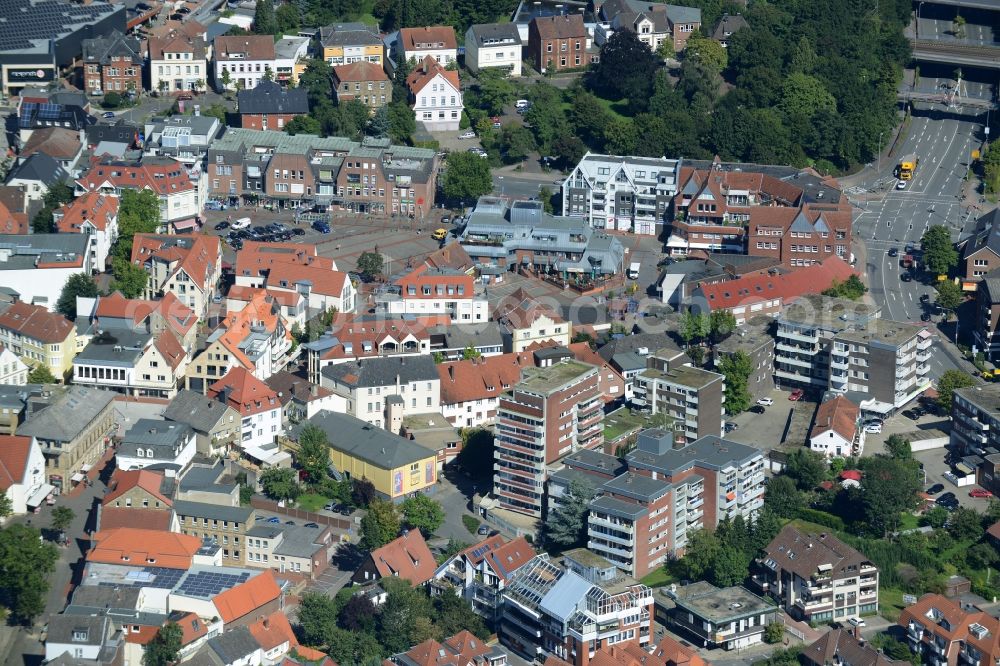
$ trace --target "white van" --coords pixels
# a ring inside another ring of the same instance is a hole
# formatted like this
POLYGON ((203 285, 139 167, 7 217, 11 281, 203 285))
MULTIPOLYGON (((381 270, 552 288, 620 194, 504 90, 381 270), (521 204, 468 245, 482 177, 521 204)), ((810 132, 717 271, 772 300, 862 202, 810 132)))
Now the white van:
POLYGON ((251 218, 246 217, 236 219, 231 225, 231 229, 237 230, 241 230, 249 227, 251 223, 251 218))
POLYGON ((516 101, 515 106, 517 109, 521 109, 526 108, 530 105, 529 101, 525 99, 520 99, 516 101))

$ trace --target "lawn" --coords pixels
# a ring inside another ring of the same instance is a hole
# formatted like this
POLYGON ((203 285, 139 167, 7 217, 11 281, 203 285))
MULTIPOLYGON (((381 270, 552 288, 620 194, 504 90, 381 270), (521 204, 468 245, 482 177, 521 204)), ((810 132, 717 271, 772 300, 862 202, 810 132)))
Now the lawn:
POLYGON ((904 531, 919 528, 919 517, 907 512, 903 512, 901 515, 899 530, 904 531))
POLYGON ((623 435, 632 431, 645 428, 650 421, 649 417, 643 415, 637 412, 633 414, 627 407, 623 407, 605 416, 604 421, 604 439, 608 442, 612 442, 623 435))
POLYGON ((648 574, 640 580, 641 583, 651 588, 663 587, 677 581, 664 567, 660 567, 648 574))
MULTIPOLYGON (((595 96, 601 105, 612 115, 618 118, 625 119, 630 117, 628 110, 628 99, 614 101, 595 96)), ((568 102, 563 102, 562 106, 563 112, 568 112, 573 105, 568 102)))
POLYGON ((908 605, 903 602, 903 592, 899 589, 880 586, 879 591, 879 597, 880 615, 891 622, 896 622, 902 609, 908 605))
POLYGON ((462 514, 461 519, 463 524, 470 533, 474 535, 477 534, 477 530, 481 524, 479 520, 467 514, 462 514))
POLYGON ((307 511, 318 512, 331 500, 321 495, 313 493, 307 493, 299 496, 297 503, 298 508, 307 511))

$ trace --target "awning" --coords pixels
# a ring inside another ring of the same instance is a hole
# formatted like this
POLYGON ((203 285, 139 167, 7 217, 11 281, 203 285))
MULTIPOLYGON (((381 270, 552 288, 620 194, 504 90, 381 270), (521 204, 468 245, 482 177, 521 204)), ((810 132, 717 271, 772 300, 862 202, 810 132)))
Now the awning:
POLYGON ((81 465, 80 471, 84 473, 89 472, 92 468, 92 466, 88 464, 85 464, 81 465))
POLYGON ((42 484, 31 496, 27 498, 26 503, 29 506, 35 507, 40 506, 51 493, 55 490, 54 486, 47 484, 42 484))
POLYGON ((196 220, 193 218, 189 218, 191 219, 176 221, 171 224, 175 230, 182 230, 191 229, 196 226, 196 220))
POLYGON ((77 473, 73 474, 71 478, 71 481, 78 483, 82 481, 84 477, 83 473, 77 473))

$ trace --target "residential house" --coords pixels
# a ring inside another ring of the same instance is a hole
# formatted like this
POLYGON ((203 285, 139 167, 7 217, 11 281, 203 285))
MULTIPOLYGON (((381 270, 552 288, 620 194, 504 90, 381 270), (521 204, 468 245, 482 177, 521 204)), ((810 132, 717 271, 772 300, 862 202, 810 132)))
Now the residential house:
POLYGON ((235 629, 214 636, 198 649, 189 660, 192 666, 257 666, 264 663, 264 651, 247 626, 240 626, 235 629))
POLYGON ((653 414, 665 414, 673 420, 675 434, 689 443, 709 435, 722 436, 725 411, 725 375, 693 366, 671 363, 672 354, 668 351, 665 355, 655 353, 646 357, 647 369, 639 373, 633 380, 633 396, 630 402, 641 407, 648 407, 653 414))
POLYGON ((976 285, 975 302, 976 313, 973 332, 977 348, 981 350, 991 362, 995 360, 1000 352, 1000 336, 997 331, 1000 326, 1000 272, 994 270, 982 276, 976 285))
POLYGON ((252 566, 270 568, 280 573, 290 572, 305 575, 312 579, 319 577, 331 563, 333 553, 336 549, 339 542, 334 540, 332 531, 328 526, 304 525, 278 525, 261 523, 248 531, 246 541, 248 565, 252 566))
POLYGON ((271 35, 251 35, 237 36, 220 35, 214 39, 214 77, 217 87, 221 90, 248 90, 256 87, 262 81, 274 76, 275 60, 275 41, 271 35), (222 72, 228 72, 227 78, 222 72))
POLYGON ((437 364, 440 381, 440 399, 441 413, 455 428, 473 428, 491 425, 495 420, 501 395, 520 381, 523 368, 533 365, 533 355, 526 353, 509 353, 496 356, 469 359, 437 364))
POLYGON ((706 581, 698 581, 681 587, 661 588, 662 599, 657 597, 656 609, 660 615, 661 603, 664 608, 665 624, 680 635, 691 638, 702 648, 721 648, 727 650, 740 650, 763 643, 766 627, 775 622, 780 622, 778 609, 769 601, 754 594, 739 586, 719 588, 706 581))
POLYGON ((211 457, 228 453, 231 448, 241 440, 242 418, 238 410, 231 406, 210 398, 191 390, 183 389, 177 393, 163 411, 163 417, 170 421, 190 426, 196 435, 196 451, 200 456, 211 457))
POLYGON ((562 183, 563 213, 571 217, 582 217, 593 228, 627 231, 645 235, 659 234, 677 190, 681 160, 594 154, 588 152, 562 183))
POLYGON ((947 598, 940 594, 925 594, 901 612, 898 623, 906 631, 906 641, 910 649, 919 655, 924 663, 952 664, 979 660, 983 663, 1000 658, 1000 650, 995 639, 1000 632, 1000 622, 991 614, 974 605, 947 598))
POLYGON ((77 233, 85 235, 90 240, 90 265, 96 269, 105 271, 108 266, 108 258, 111 247, 118 238, 118 221, 119 199, 116 195, 97 192, 88 192, 53 212, 53 219, 58 233, 77 233))
POLYGON ((535 557, 536 553, 523 536, 509 541, 497 534, 467 548, 445 560, 435 571, 434 577, 437 582, 431 584, 439 587, 444 594, 452 591, 469 602, 473 610, 491 622, 497 622, 503 598, 503 591, 516 574, 517 570, 535 557))
POLYGON ((572 324, 561 316, 553 307, 536 299, 520 288, 499 303, 492 316, 499 322, 504 342, 504 348, 506 353, 520 353, 537 344, 552 343, 563 346, 569 345, 572 333, 572 324))
POLYGON ((218 237, 210 235, 179 236, 149 234, 136 234, 133 240, 131 262, 143 266, 149 276, 149 282, 143 297, 149 299, 162 298, 167 292, 172 293, 184 304, 190 307, 199 318, 206 318, 209 306, 217 293, 217 283, 221 276, 221 247, 218 237))
POLYGON ((464 108, 458 70, 448 70, 428 54, 419 62, 407 78, 406 83, 412 102, 416 121, 422 124, 427 131, 453 131, 459 129, 459 124, 464 108))
POLYGON ((159 469, 173 469, 178 471, 184 469, 192 460, 196 451, 194 430, 184 424, 154 419, 139 419, 125 434, 116 451, 116 465, 119 469, 130 470, 140 470, 154 465, 159 469))
POLYGON ((809 437, 809 449, 822 454, 827 458, 836 457, 844 458, 862 456, 865 436, 861 421, 861 409, 842 394, 822 403, 816 413, 809 437))
POLYGON ((747 388, 754 403, 757 399, 770 395, 774 388, 773 368, 775 353, 775 340, 770 331, 772 320, 765 317, 752 319, 737 328, 729 337, 715 345, 713 351, 713 367, 718 371, 723 359, 739 352, 746 354, 750 361, 752 369, 747 379, 747 388))
POLYGON ((390 662, 402 666, 427 666, 432 663, 441 666, 506 666, 509 656, 501 648, 484 643, 467 630, 463 630, 457 634, 441 642, 431 639, 414 646, 406 652, 394 655, 390 662))
POLYGON ((22 147, 20 153, 20 159, 25 159, 36 153, 43 153, 54 159, 66 170, 71 170, 75 168, 83 152, 84 146, 83 134, 78 131, 60 127, 47 127, 36 130, 22 147))
POLYGON ((381 66, 385 63, 383 62, 385 48, 376 28, 363 23, 341 23, 320 28, 319 41, 322 48, 322 58, 332 66, 362 62, 368 62, 381 66))
POLYGON ((337 411, 342 402, 331 390, 313 383, 304 378, 286 371, 282 371, 272 374, 265 382, 277 394, 282 406, 283 424, 295 424, 310 418, 322 410, 337 411))
POLYGON ((116 655, 121 648, 121 635, 108 615, 94 615, 90 616, 55 614, 49 620, 45 644, 45 662, 54 662, 67 656, 75 662, 83 661, 104 666, 109 666, 116 661, 116 655))
POLYGON ((354 575, 352 581, 357 582, 375 581, 388 577, 398 577, 408 581, 416 588, 434 578, 436 562, 419 530, 414 529, 404 532, 401 536, 385 545, 370 552, 354 575))
POLYGON ((92 125, 86 129, 86 148, 99 158, 109 157, 123 160, 127 151, 141 148, 138 141, 143 128, 127 121, 125 117, 120 117, 112 124, 100 124, 92 125))
POLYGON ((585 68, 599 55, 590 50, 589 38, 581 13, 549 16, 535 16, 529 25, 527 57, 534 62, 536 68, 541 72, 585 68))
POLYGON ((261 130, 275 129, 280 131, 294 117, 308 114, 309 107, 306 89, 297 87, 291 88, 282 88, 277 82, 262 80, 252 89, 240 90, 237 94, 237 106, 240 116, 242 128, 261 130))
POLYGON ((151 36, 148 41, 148 62, 151 91, 163 93, 176 93, 195 90, 206 90, 209 73, 208 61, 211 54, 211 48, 206 42, 203 36, 195 34, 175 31, 162 36, 151 36))
POLYGON ((960 243, 961 256, 966 280, 975 281, 1000 267, 1000 213, 995 209, 977 218, 976 224, 976 234, 960 243))
POLYGON ((144 59, 139 40, 116 31, 107 35, 82 41, 82 53, 84 73, 84 87, 87 93, 95 96, 113 92, 123 95, 138 94, 143 91, 143 71, 144 59))
POLYGON ((415 414, 440 412, 440 379, 433 359, 429 356, 401 357, 372 358, 326 366, 321 371, 321 385, 329 389, 347 403, 345 413, 392 432, 399 432, 402 417, 415 414))
POLYGON ((30 201, 41 201, 50 188, 69 179, 69 174, 57 160, 42 152, 38 152, 20 161, 7 174, 6 185, 24 188, 30 201))
POLYGON ((222 564, 229 566, 243 566, 247 565, 246 552, 246 535, 254 527, 256 518, 254 509, 248 507, 228 506, 211 503, 182 500, 176 499, 173 506, 174 517, 171 526, 171 532, 198 538, 199 544, 207 540, 212 540, 217 545, 222 547, 222 564))
POLYGON ((600 4, 601 31, 607 40, 616 30, 628 30, 634 32, 638 38, 654 52, 658 52, 664 42, 669 42, 672 52, 677 53, 683 51, 687 41, 693 33, 701 29, 701 9, 639 0, 608 0, 600 4))
POLYGON ((0 344, 31 367, 41 364, 47 367, 56 379, 60 382, 72 372, 73 362, 77 344, 77 332, 72 322, 60 314, 49 312, 45 307, 24 303, 17 301, 0 313, 0 344))
POLYGON ((422 64, 428 56, 445 67, 457 60, 457 41, 454 29, 450 26, 425 26, 423 27, 403 28, 398 31, 396 45, 397 53, 401 53, 405 61, 414 61, 422 64))
MULTIPOLYGON (((859 552, 828 533, 814 534, 803 532, 791 525, 786 525, 765 549, 758 561, 758 572, 752 576, 751 583, 762 592, 770 595, 793 618, 808 622, 841 621, 878 611, 879 572, 875 565, 859 552)), ((901 615, 901 624, 907 626, 901 615)))
POLYGON ((0 488, 10 503, 10 513, 15 516, 22 515, 41 506, 45 499, 50 496, 54 489, 45 476, 45 461, 38 443, 33 437, 12 435, 0 435, 0 488))
POLYGON ((306 421, 324 431, 330 444, 331 465, 340 473, 350 478, 370 480, 381 497, 397 502, 417 492, 433 493, 438 479, 437 468, 437 453, 417 443, 348 415, 324 410, 306 421))
POLYGON ((484 68, 502 68, 508 71, 508 76, 517 77, 522 76, 522 43, 517 26, 511 23, 472 24, 465 33, 465 65, 473 74, 484 68))
POLYGON ((194 349, 196 341, 196 328, 197 318, 192 310, 175 296, 171 291, 158 300, 126 299, 118 290, 107 296, 98 296, 95 300, 92 308, 78 306, 77 316, 80 339, 87 340, 95 333, 94 325, 110 329, 129 328, 141 330, 157 335, 167 331, 171 332, 185 351, 194 349), (92 323, 88 330, 82 323, 88 317, 92 323))
POLYGON ((724 48, 728 48, 732 35, 744 28, 748 27, 748 23, 741 14, 731 15, 727 13, 721 17, 712 33, 712 39, 720 43, 724 48))
POLYGON ((207 184, 199 178, 202 164, 211 145, 226 127, 216 116, 200 115, 178 115, 165 118, 153 118, 147 121, 144 127, 144 159, 148 160, 150 156, 168 157, 184 165, 199 189, 198 197, 199 205, 204 205, 204 196, 202 192, 207 184))
POLYGON ((29 370, 28 365, 23 361, 9 348, 0 345, 0 386, 24 386, 27 382, 27 377, 29 370))
POLYGON ((431 354, 431 325, 448 318, 443 316, 386 318, 354 314, 335 318, 330 331, 324 334, 316 341, 301 345, 307 356, 308 379, 315 384, 321 383, 321 370, 328 365, 353 361, 379 356, 418 355, 431 354))
POLYGON ((406 272, 401 276, 393 278, 391 286, 379 291, 375 296, 375 314, 386 314, 391 316, 412 315, 449 315, 453 324, 461 324, 486 321, 489 317, 489 303, 487 298, 476 293, 474 279, 470 275, 450 268, 436 269, 423 264, 406 272))
POLYGON ((26 187, 0 184, 0 232, 11 234, 29 234, 29 199, 26 187))
POLYGON ((164 531, 169 531, 172 518, 173 494, 175 487, 175 480, 163 472, 144 469, 126 471, 118 466, 112 475, 107 492, 102 500, 97 522, 97 532, 125 527, 164 531))
POLYGON ((309 57, 312 38, 308 36, 298 35, 294 36, 285 36, 277 40, 274 45, 275 55, 273 69, 275 82, 282 86, 297 86, 300 74, 304 69, 309 57))
POLYGON ((622 648, 632 645, 647 649, 652 639, 653 591, 629 576, 623 576, 607 559, 583 549, 576 549, 564 553, 560 561, 553 561, 546 555, 539 555, 522 567, 506 589, 499 634, 504 645, 522 657, 530 660, 556 657, 576 666, 589 666, 599 646, 612 644, 622 648))
POLYGON ((247 628, 260 647, 262 654, 262 666, 276 666, 283 663, 284 657, 297 647, 298 643, 287 616, 283 611, 275 611, 268 616, 251 624, 247 628))
POLYGON ((161 224, 168 226, 173 233, 194 229, 204 203, 205 187, 199 187, 200 176, 191 176, 183 165, 172 159, 164 157, 147 157, 137 161, 125 161, 106 158, 94 160, 89 170, 76 180, 75 193, 80 196, 88 192, 97 192, 122 196, 123 189, 148 190, 154 192, 159 200, 161 224))
POLYGON ((244 454, 266 463, 276 451, 274 441, 282 429, 281 416, 281 405, 276 393, 244 368, 235 366, 223 377, 208 387, 208 396, 219 400, 239 412, 241 416, 241 433, 239 445, 244 454))
POLYGON ((456 429, 445 419, 441 413, 424 413, 404 417, 400 433, 403 437, 415 442, 436 454, 436 466, 439 473, 444 471, 445 466, 455 461, 463 448, 463 438, 461 432, 456 429))
POLYGON ((339 104, 352 100, 357 100, 370 108, 372 112, 389 104, 392 100, 392 84, 382 66, 365 60, 360 60, 349 64, 335 65, 332 70, 334 94, 339 104))
POLYGON ((33 412, 17 430, 17 434, 35 438, 42 450, 45 461, 46 482, 66 493, 83 480, 84 474, 94 467, 110 445, 110 439, 114 426, 113 394, 82 386, 68 386, 43 396, 42 408, 33 412))
MULTIPOLYGON (((46 87, 32 87, 23 91, 16 102, 18 132, 14 136, 15 143, 28 141, 34 132, 44 128, 61 127, 77 132, 84 130, 93 123, 92 111, 90 101, 84 92, 77 90, 68 90, 59 85, 46 87)), ((80 48, 77 47, 75 53, 80 54, 80 48)))
POLYGON ((223 635, 228 635, 243 628, 247 628, 254 623, 276 611, 284 608, 284 588, 279 584, 272 570, 266 570, 214 596, 212 600, 218 612, 218 616, 223 620, 226 631, 223 635))
POLYGON ((308 312, 305 298, 297 292, 232 285, 226 294, 225 308, 227 313, 235 314, 244 309, 262 292, 267 296, 278 309, 280 317, 286 329, 290 330, 297 325, 301 330, 305 330, 308 312))
POLYGON ((24 385, 5 384, 0 386, 0 434, 15 434, 17 429, 24 421, 29 411, 29 403, 41 396, 43 392, 48 390, 45 385, 36 384, 24 385))
POLYGON ((28 235, 0 234, 0 282, 8 291, 8 299, 12 291, 22 302, 36 304, 54 311, 64 286, 73 275, 81 272, 90 274, 93 269, 90 258, 88 237, 78 234, 32 234, 28 235))
POLYGON ((801 654, 801 658, 806 666, 826 666, 830 664, 851 664, 855 666, 902 666, 904 661, 891 659, 880 650, 864 639, 857 636, 849 629, 842 627, 823 633, 818 639, 803 650, 801 654))

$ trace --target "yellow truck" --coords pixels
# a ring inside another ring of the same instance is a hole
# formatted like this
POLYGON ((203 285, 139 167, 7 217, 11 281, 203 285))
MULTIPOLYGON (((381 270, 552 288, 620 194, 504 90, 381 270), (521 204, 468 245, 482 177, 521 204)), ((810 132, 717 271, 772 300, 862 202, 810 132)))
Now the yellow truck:
POLYGON ((447 236, 448 233, 446 229, 442 228, 439 228, 432 233, 432 238, 439 241, 444 240, 447 236))
POLYGON ((897 166, 897 176, 900 180, 905 181, 911 180, 919 162, 919 157, 915 154, 910 154, 901 158, 897 166))

